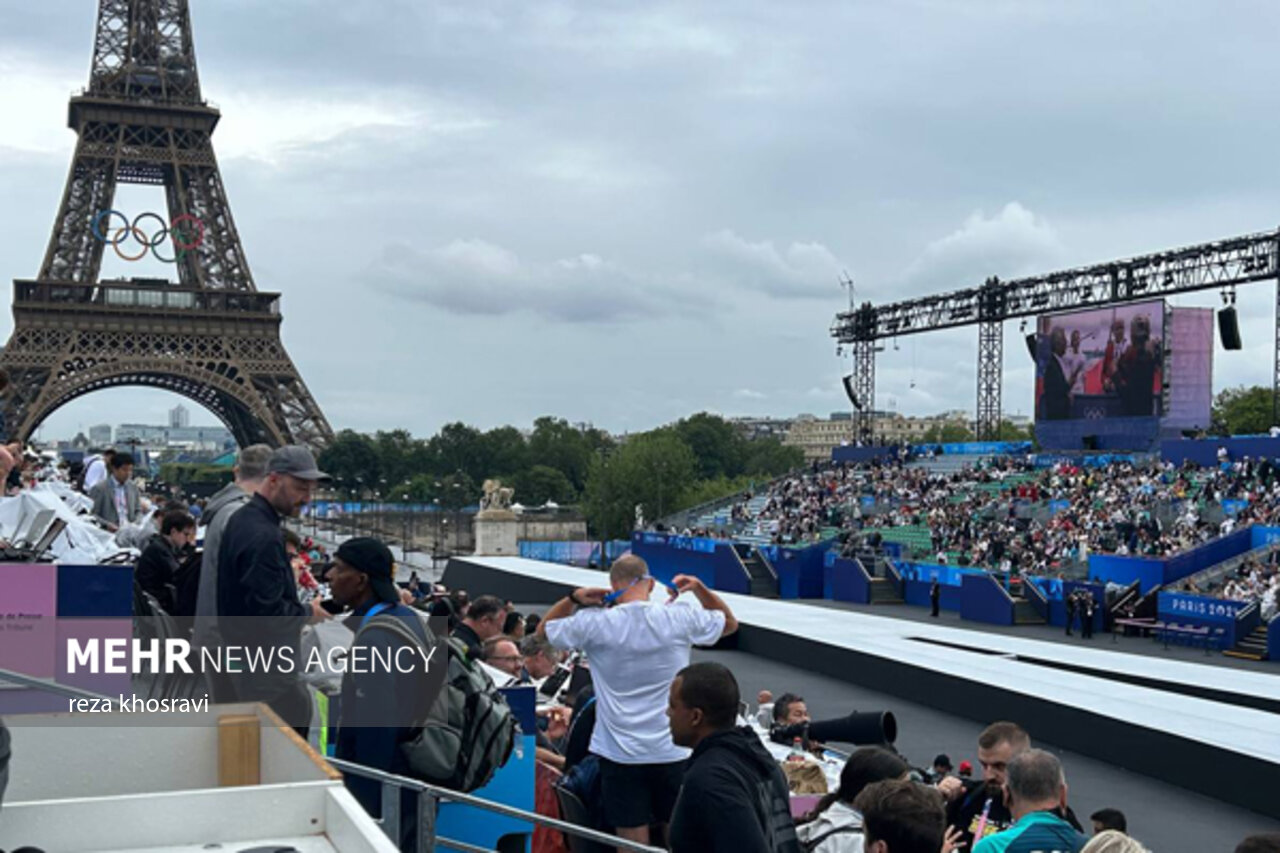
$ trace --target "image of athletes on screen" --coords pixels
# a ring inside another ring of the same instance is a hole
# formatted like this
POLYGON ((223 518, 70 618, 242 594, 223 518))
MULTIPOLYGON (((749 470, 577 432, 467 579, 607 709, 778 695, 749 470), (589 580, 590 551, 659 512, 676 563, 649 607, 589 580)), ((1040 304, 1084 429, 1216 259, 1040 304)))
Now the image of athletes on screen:
POLYGON ((1120 417, 1149 417, 1162 415, 1164 312, 1163 300, 1111 308, 1038 317, 1036 345, 1036 418, 1047 420, 1120 417))

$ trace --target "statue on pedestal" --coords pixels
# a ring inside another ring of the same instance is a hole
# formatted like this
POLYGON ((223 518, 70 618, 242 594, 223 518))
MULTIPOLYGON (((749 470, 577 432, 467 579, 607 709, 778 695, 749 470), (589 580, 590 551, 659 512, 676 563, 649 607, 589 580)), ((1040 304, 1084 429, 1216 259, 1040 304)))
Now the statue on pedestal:
POLYGON ((503 487, 500 480, 494 479, 487 479, 484 483, 478 518, 514 518, 515 516, 511 509, 514 490, 510 487, 503 487))

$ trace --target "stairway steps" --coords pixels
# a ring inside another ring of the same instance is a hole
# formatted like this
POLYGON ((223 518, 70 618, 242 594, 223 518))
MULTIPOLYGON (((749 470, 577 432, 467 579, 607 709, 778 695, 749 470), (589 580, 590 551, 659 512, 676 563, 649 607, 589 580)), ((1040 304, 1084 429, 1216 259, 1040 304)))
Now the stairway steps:
POLYGON ((1014 621, 1016 625, 1046 624, 1045 620, 1028 600, 1015 600, 1014 621))
POLYGON ((757 597, 772 598, 779 598, 777 580, 772 573, 756 548, 744 545, 734 545, 735 549, 748 573, 750 580, 750 594, 757 597))
POLYGON ((1237 641, 1235 648, 1223 651, 1224 655, 1243 659, 1260 661, 1268 659, 1267 626, 1263 624, 1257 627, 1247 636, 1237 641))
POLYGON ((870 604, 905 604, 904 600, 900 596, 894 583, 886 578, 872 578, 870 588, 870 604))

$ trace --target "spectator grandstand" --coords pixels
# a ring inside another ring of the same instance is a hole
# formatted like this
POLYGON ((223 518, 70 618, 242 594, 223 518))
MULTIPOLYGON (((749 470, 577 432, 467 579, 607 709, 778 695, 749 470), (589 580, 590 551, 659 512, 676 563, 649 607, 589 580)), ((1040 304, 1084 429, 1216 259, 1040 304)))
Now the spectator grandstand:
MULTIPOLYGON (((830 463, 774 480, 758 492, 739 495, 706 509, 684 528, 684 534, 731 538, 747 545, 802 545, 841 537, 846 555, 866 545, 897 544, 903 557, 923 562, 990 568, 1013 574, 1084 576, 1089 553, 1160 557, 1181 553, 1249 523, 1271 524, 1280 521, 1280 472, 1268 461, 1241 460, 1211 469, 1154 462, 1118 461, 1097 468, 1064 461, 1047 468, 1036 468, 1033 458, 928 455, 908 460, 875 460, 864 464, 830 463)), ((1263 599, 1274 573, 1249 571, 1231 586, 1231 592, 1263 599)))

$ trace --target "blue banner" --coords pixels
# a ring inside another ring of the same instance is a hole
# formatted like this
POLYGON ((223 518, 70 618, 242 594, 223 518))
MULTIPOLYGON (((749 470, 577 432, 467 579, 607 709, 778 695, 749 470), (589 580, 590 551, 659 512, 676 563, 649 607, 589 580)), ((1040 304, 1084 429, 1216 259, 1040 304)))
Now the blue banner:
POLYGON ((900 562, 894 564, 903 580, 913 581, 930 582, 936 578, 942 586, 962 586, 964 574, 989 574, 985 569, 933 564, 900 562))
POLYGON ((1064 463, 1086 467, 1104 467, 1114 463, 1123 463, 1136 464, 1138 458, 1133 454, 1117 453, 1093 454, 1040 453, 1036 455, 1034 463, 1036 468, 1049 468, 1060 463, 1064 463))
POLYGON ((642 536, 642 542, 646 545, 666 545, 674 549, 695 551, 703 553, 711 553, 715 551, 717 543, 727 541, 701 537, 685 536, 646 532, 642 536))
POLYGON ((969 455, 1004 455, 1023 454, 1028 452, 1033 448, 1030 441, 1018 441, 1016 442, 980 442, 946 443, 939 445, 944 454, 969 455))
MULTIPOLYGON (((529 559, 581 567, 600 566, 600 543, 591 541, 542 541, 522 540, 518 543, 520 556, 529 559)), ((607 543, 607 555, 609 560, 613 561, 629 550, 631 543, 626 540, 614 540, 607 543)))
POLYGON ((1250 605, 1247 603, 1185 593, 1162 592, 1158 593, 1158 615, 1163 620, 1168 621, 1220 626, 1234 625, 1237 613, 1250 605))
POLYGON ((1233 517, 1248 507, 1250 501, 1243 499, 1226 499, 1221 502, 1222 509, 1226 515, 1233 517))

